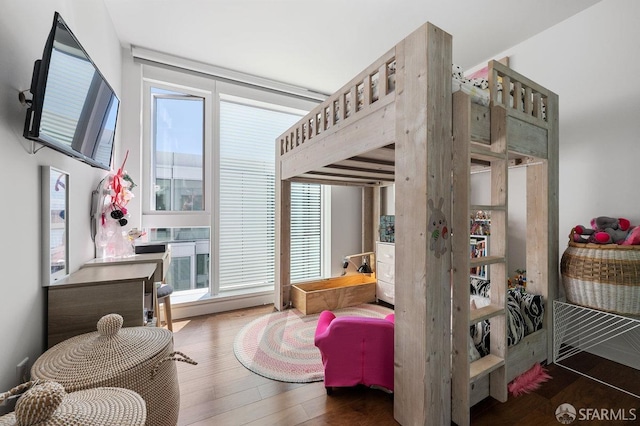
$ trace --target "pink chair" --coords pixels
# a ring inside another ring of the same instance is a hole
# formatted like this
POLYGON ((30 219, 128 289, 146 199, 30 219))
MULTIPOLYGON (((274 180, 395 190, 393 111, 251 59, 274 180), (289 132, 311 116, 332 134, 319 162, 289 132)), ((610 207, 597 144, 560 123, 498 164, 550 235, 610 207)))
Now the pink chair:
POLYGON ((314 342, 321 352, 324 369, 324 382, 328 394, 332 394, 332 387, 347 387, 363 384, 367 386, 380 386, 393 392, 394 380, 394 314, 390 314, 383 318, 349 317, 336 317, 331 311, 323 311, 320 315, 316 329, 314 342))

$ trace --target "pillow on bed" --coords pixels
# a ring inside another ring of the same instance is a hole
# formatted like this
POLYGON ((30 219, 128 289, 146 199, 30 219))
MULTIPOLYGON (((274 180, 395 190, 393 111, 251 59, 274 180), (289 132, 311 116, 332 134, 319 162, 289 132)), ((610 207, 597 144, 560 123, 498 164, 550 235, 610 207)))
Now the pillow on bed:
POLYGON ((477 360, 481 358, 481 356, 478 350, 475 345, 473 340, 471 336, 469 336, 468 341, 469 361, 470 362, 476 361, 477 360))
POLYGON ((517 300, 520 306, 521 313, 523 317, 526 328, 526 334, 532 333, 542 328, 542 323, 544 315, 544 308, 543 297, 540 295, 536 295, 524 292, 519 289, 509 289, 509 293, 517 300))
POLYGON ((489 320, 485 320, 470 327, 470 334, 472 338, 473 342, 481 357, 488 355, 490 351, 490 325, 489 320))
POLYGON ((486 320, 470 327, 470 333, 471 341, 481 357, 486 356, 489 352, 489 324, 488 320, 486 320))
POLYGON ((455 64, 452 64, 452 77, 457 80, 461 81, 465 81, 464 72, 464 70, 459 66, 455 64))
MULTIPOLYGON (((489 332, 490 328, 489 321, 485 320, 470 327, 470 336, 471 340, 470 347, 472 344, 478 353, 478 357, 486 356, 489 352, 489 332)), ((489 299, 475 295, 471 295, 470 308, 473 310, 489 305, 489 299)), ((470 350, 470 361, 471 359, 471 348, 470 350)))
POLYGON ((482 308, 488 306, 490 303, 490 299, 487 297, 485 297, 477 295, 471 295, 470 298, 470 309, 473 310, 482 308))
POLYGON ((486 66, 482 68, 475 71, 475 72, 471 73, 466 76, 468 79, 472 79, 476 78, 481 79, 488 79, 488 76, 489 70, 488 66, 486 66))
MULTIPOLYGON (((506 318, 507 336, 507 345, 512 346, 518 343, 524 338, 527 326, 524 318, 522 314, 519 301, 512 295, 508 293, 507 300, 507 314, 506 318)), ((477 349, 482 357, 490 353, 490 324, 489 320, 485 320, 470 327, 470 334, 477 349)), ((477 299, 472 298, 471 304, 472 310, 476 303, 477 299)))
POLYGON ((489 71, 487 66, 465 76, 468 82, 474 86, 483 89, 489 89, 488 75, 489 71))
POLYGON ((519 301, 510 292, 507 296, 507 309, 508 313, 507 318, 507 345, 510 346, 516 345, 525 336, 526 326, 525 320, 522 314, 519 301))
POLYGON ((475 277, 470 276, 470 291, 471 295, 478 295, 484 297, 489 297, 490 287, 490 281, 475 277))

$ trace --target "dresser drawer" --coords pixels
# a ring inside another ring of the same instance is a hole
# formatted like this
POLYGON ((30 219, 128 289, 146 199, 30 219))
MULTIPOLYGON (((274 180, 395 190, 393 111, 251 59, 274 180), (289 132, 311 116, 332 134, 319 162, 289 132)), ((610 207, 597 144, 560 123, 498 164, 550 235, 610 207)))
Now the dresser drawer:
POLYGON ((377 281, 376 286, 376 299, 395 305, 395 243, 390 243, 376 242, 376 277, 377 281))
POLYGON ((392 284, 395 282, 395 265, 381 262, 378 261, 376 264, 376 278, 379 280, 385 281, 392 284))
POLYGON ((377 243, 376 246, 377 247, 376 260, 383 263, 388 263, 395 264, 395 245, 392 243, 377 243))
POLYGON ((395 289, 394 284, 383 281, 378 279, 376 286, 376 298, 391 304, 395 304, 395 289))

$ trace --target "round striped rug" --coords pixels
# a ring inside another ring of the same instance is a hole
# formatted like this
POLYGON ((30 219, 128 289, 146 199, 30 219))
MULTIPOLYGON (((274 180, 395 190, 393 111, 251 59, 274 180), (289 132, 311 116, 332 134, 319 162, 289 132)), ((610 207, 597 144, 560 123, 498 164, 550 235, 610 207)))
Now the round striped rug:
MULTIPOLYGON (((318 318, 320 314, 304 315, 296 309, 289 309, 263 316, 250 322, 239 331, 234 340, 234 352, 236 357, 245 367, 253 372, 268 378, 285 382, 301 383, 322 381, 324 377, 323 367, 320 352, 314 345, 314 337, 318 318)), ((333 311, 336 316, 358 316, 383 318, 394 311, 383 306, 372 304, 363 304, 353 307, 344 308, 333 311)))

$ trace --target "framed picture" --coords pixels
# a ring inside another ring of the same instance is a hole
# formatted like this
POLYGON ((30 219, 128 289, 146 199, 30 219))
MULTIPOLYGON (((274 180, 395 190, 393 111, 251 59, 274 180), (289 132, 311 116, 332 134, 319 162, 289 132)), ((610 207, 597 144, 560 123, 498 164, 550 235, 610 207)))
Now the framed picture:
POLYGON ((384 215, 380 217, 379 234, 380 242, 390 242, 395 243, 395 215, 384 215))
POLYGON ((50 166, 41 166, 42 214, 42 285, 47 286, 69 274, 69 240, 68 236, 69 222, 69 174, 63 171, 50 166))

